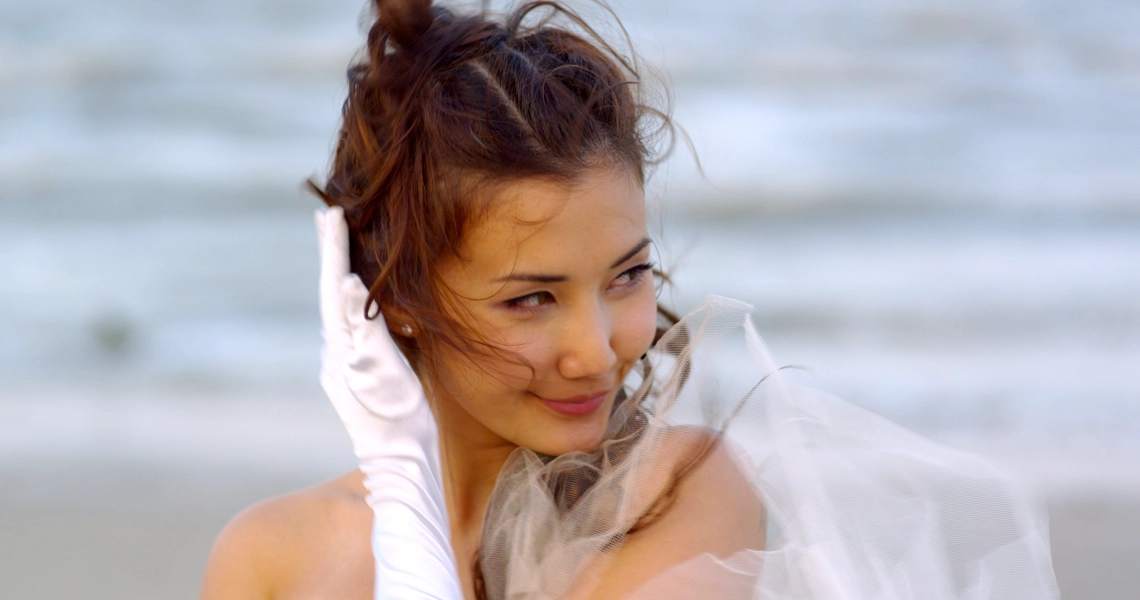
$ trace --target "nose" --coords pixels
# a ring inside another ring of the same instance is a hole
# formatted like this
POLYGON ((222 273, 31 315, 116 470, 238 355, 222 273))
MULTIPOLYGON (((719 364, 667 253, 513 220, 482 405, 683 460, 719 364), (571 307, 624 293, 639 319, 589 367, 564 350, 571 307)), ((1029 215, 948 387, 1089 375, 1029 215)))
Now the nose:
POLYGON ((617 361, 617 356, 612 346, 613 325, 611 316, 603 304, 594 302, 575 312, 565 325, 563 329, 558 367, 560 375, 568 379, 597 378, 610 373, 617 361))

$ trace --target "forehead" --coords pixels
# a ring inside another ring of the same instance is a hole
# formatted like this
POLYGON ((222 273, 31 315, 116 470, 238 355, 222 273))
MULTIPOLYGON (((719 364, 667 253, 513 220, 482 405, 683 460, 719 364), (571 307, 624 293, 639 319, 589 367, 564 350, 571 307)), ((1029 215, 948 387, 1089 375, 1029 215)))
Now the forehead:
POLYGON ((488 213, 468 230, 461 248, 461 269, 471 275, 502 277, 516 271, 558 270, 561 275, 573 275, 572 271, 597 267, 594 263, 601 261, 606 268, 632 246, 645 237, 646 225, 644 194, 639 180, 629 169, 607 166, 590 169, 573 183, 543 179, 526 179, 500 187, 488 213))

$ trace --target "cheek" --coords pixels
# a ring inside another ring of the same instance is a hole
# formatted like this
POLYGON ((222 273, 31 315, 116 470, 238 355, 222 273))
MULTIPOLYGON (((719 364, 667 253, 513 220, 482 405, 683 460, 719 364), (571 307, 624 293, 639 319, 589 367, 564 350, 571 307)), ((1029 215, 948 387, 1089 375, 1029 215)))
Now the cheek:
POLYGON ((616 319, 613 343, 615 352, 621 361, 631 363, 640 358, 650 347, 656 332, 657 322, 657 311, 656 294, 652 286, 645 286, 645 290, 623 307, 622 314, 616 319))
POLYGON ((535 378, 541 378, 553 362, 557 352, 555 341, 552 336, 543 331, 535 331, 523 325, 512 325, 499 328, 487 334, 487 339, 502 352, 502 356, 489 359, 485 367, 494 371, 497 375, 495 384, 521 392, 529 388, 535 378))
POLYGON ((508 351, 501 355, 493 353, 478 357, 473 361, 466 357, 456 361, 462 364, 461 369, 454 370, 450 373, 454 379, 462 380, 462 386, 466 392, 461 396, 478 401, 485 398, 500 398, 512 391, 521 391, 528 387, 535 372, 530 365, 538 366, 528 349, 515 346, 513 352, 508 351))
MULTIPOLYGON (((511 357, 500 357, 490 354, 473 359, 466 357, 450 357, 440 365, 439 373, 441 381, 442 400, 458 408, 476 421, 486 426, 496 423, 506 423, 512 420, 517 409, 516 399, 530 385, 532 370, 511 357)), ((521 358, 528 359, 523 353, 521 358)))

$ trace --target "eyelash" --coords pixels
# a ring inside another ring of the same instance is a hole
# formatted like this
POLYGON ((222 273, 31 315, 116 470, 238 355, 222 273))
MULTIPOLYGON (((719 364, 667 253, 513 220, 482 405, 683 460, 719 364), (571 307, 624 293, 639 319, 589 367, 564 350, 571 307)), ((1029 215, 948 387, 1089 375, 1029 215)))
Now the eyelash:
MULTIPOLYGON (((552 296, 549 292, 541 291, 505 301, 505 303, 510 309, 522 312, 535 312, 545 306, 546 302, 538 305, 528 306, 523 304, 533 299, 546 298, 552 296)), ((651 272, 654 265, 653 263, 644 263, 630 268, 619 275, 617 279, 628 277, 628 281, 619 285, 626 287, 631 287, 639 284, 645 280, 645 273, 651 272)))

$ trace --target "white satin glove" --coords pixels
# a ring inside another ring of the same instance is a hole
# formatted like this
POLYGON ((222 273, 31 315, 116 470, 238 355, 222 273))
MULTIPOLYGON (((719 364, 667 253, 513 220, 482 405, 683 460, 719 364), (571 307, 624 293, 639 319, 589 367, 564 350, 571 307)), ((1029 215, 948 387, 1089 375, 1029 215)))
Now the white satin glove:
POLYGON ((372 320, 364 318, 368 292, 357 275, 350 273, 348 231, 341 207, 316 211, 315 218, 321 254, 320 303, 324 342, 320 382, 350 435, 368 491, 367 501, 373 512, 372 548, 375 561, 375 599, 413 599, 462 600, 456 564, 450 543, 450 531, 442 485, 437 428, 420 382, 391 339, 382 315, 372 320))

